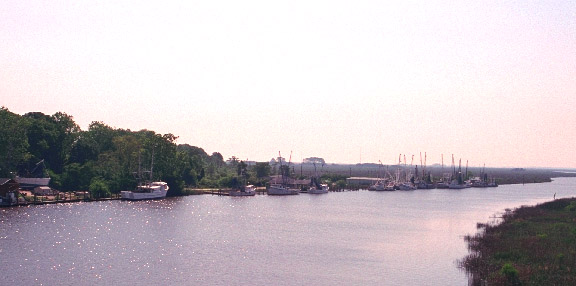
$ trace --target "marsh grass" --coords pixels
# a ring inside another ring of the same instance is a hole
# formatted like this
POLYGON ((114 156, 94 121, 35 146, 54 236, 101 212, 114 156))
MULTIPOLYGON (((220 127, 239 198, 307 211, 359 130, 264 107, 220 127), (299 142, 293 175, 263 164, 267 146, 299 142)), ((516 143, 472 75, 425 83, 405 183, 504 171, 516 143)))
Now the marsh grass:
POLYGON ((458 263, 471 275, 471 285, 576 285, 576 198, 561 199, 531 207, 522 207, 503 215, 501 223, 497 224, 477 224, 480 230, 479 234, 466 236, 465 239, 468 243, 470 254, 458 263))

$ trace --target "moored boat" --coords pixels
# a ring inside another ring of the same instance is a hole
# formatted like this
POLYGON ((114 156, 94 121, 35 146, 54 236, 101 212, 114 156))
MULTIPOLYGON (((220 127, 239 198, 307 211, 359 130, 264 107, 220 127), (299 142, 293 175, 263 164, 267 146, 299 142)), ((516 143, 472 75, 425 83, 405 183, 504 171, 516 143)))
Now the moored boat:
POLYGON ((448 186, 449 189, 463 189, 467 187, 466 184, 462 183, 459 183, 458 180, 452 180, 452 181, 448 186))
POLYGON ((300 190, 296 189, 289 188, 285 185, 281 184, 272 184, 274 185, 270 185, 267 191, 268 195, 298 195, 300 190))
POLYGON ((169 187, 167 183, 158 181, 160 182, 155 182, 147 183, 140 185, 135 190, 131 191, 121 191, 121 200, 143 200, 158 199, 165 198, 169 187))
POLYGON ((121 200, 144 200, 161 199, 166 197, 169 187, 166 182, 158 181, 153 181, 154 152, 152 155, 151 166, 150 171, 142 171, 141 167, 139 162, 138 172, 134 174, 136 174, 136 178, 138 182, 136 189, 132 191, 121 191, 121 200), (146 180, 143 176, 144 172, 149 174, 149 180, 146 180))
POLYGON ((256 195, 256 191, 254 186, 252 185, 248 185, 235 190, 230 191, 230 196, 252 196, 256 195))
POLYGON ((397 185, 398 190, 406 191, 415 190, 416 190, 416 186, 410 182, 404 182, 397 185))
POLYGON ((318 186, 312 186, 308 191, 309 194, 321 194, 328 193, 329 189, 329 186, 326 184, 321 184, 318 186))
MULTIPOLYGON (((289 165, 287 166, 283 166, 280 152, 279 151, 280 164, 279 173, 280 171, 281 178, 281 182, 279 183, 272 184, 268 187, 267 192, 268 195, 298 195, 301 191, 297 189, 293 189, 288 187, 288 183, 289 165)), ((291 162, 291 158, 290 156, 290 160, 291 162)))
POLYGON ((368 190, 373 191, 385 191, 386 189, 387 184, 386 183, 384 180, 379 180, 368 188, 370 189, 368 190))

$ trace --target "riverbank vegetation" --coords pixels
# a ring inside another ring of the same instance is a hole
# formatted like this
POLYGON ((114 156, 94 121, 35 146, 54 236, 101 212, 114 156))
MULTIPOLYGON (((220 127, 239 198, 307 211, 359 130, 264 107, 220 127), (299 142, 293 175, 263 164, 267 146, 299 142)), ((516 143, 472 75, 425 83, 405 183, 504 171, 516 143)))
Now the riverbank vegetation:
POLYGON ((245 163, 233 157, 226 162, 221 154, 216 152, 209 155, 201 148, 185 144, 176 145, 177 136, 170 134, 159 134, 149 130, 132 131, 127 129, 114 128, 96 120, 90 124, 88 130, 84 131, 74 122, 73 117, 61 112, 49 116, 39 112, 33 112, 22 115, 15 114, 4 108, 0 108, 0 157, 0 177, 11 177, 15 175, 27 176, 39 161, 45 166, 45 175, 51 178, 50 187, 62 191, 91 191, 96 198, 118 193, 122 190, 132 190, 136 185, 136 179, 134 175, 139 169, 146 170, 152 169, 152 159, 154 179, 166 181, 170 186, 169 197, 191 193, 184 188, 199 187, 232 187, 239 183, 238 173, 243 171, 243 176, 255 184, 264 184, 270 174, 269 163, 257 163, 249 172, 245 163))
MULTIPOLYGON (((115 128, 97 120, 90 124, 87 130, 82 130, 74 121, 72 116, 59 112, 51 115, 35 112, 18 115, 2 107, 0 113, 0 178, 9 178, 15 175, 28 176, 33 175, 37 176, 46 175, 50 177, 50 187, 63 192, 78 191, 90 191, 96 197, 105 197, 117 194, 121 191, 134 189, 137 183, 134 173, 140 170, 151 170, 153 157, 154 179, 167 182, 171 186, 167 196, 175 196, 201 193, 194 189, 203 188, 233 188, 243 183, 248 183, 261 187, 266 186, 270 176, 279 173, 281 158, 267 162, 244 162, 233 156, 227 159, 217 152, 208 155, 202 148, 185 144, 176 144, 177 135, 169 134, 161 134, 148 130, 133 131, 128 129, 115 128), (46 166, 44 174, 29 174, 40 161, 46 166)), ((300 163, 283 166, 290 177, 301 179, 320 176, 322 183, 328 183, 331 188, 342 189, 347 187, 346 178, 356 176, 377 177, 385 174, 384 166, 377 164, 363 164, 349 165, 327 164, 323 158, 311 157, 300 163)), ((552 170, 536 169, 492 169, 485 170, 499 184, 520 183, 549 182, 552 176, 561 176, 576 175, 556 173, 552 170)), ((436 165, 427 167, 433 178, 440 178, 443 173, 451 172, 450 168, 436 165)), ((477 167, 464 170, 469 176, 478 175, 485 171, 477 167)), ((393 172, 397 166, 385 166, 393 172)))
POLYGON ((522 207, 515 210, 506 212, 502 217, 501 223, 495 225, 487 224, 478 224, 482 231, 475 235, 465 237, 471 253, 459 263, 469 272, 474 285, 576 285, 576 198, 570 199, 561 199, 530 207, 522 207))

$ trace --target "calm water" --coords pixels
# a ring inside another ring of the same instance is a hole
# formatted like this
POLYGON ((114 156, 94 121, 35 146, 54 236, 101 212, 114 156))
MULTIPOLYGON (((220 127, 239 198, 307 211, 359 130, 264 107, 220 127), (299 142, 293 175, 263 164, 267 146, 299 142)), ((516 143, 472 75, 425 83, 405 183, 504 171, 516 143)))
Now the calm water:
POLYGON ((421 190, 406 192, 373 192, 365 191, 279 197, 259 196, 248 198, 223 197, 207 195, 165 199, 160 201, 129 202, 119 201, 51 205, 0 209, 0 276, 4 285, 467 285, 467 275, 456 267, 456 261, 468 253, 462 236, 476 231, 476 223, 490 221, 493 215, 506 209, 552 200, 555 192, 556 198, 576 196, 576 178, 557 178, 554 183, 504 186, 498 188, 454 190, 421 190))

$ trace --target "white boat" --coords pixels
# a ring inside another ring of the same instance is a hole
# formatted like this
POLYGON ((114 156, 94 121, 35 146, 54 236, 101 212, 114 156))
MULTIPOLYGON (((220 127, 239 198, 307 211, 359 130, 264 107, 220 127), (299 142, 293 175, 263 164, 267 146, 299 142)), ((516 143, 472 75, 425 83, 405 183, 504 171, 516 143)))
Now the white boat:
POLYGON ((404 191, 416 190, 416 187, 410 182, 404 182, 397 185, 398 189, 404 191))
POLYGON ((143 200, 158 199, 165 198, 168 190, 169 190, 169 185, 165 182, 154 182, 148 183, 138 186, 135 191, 121 191, 121 200, 143 200))
POLYGON ((139 158, 139 166, 138 171, 139 172, 135 173, 138 183, 138 185, 136 189, 132 191, 121 191, 121 200, 142 200, 161 199, 166 197, 169 187, 167 183, 161 181, 151 182, 153 179, 154 153, 153 151, 152 155, 151 166, 150 171, 142 171, 139 158), (146 180, 143 176, 144 172, 149 174, 149 180, 146 180))
POLYGON ((466 184, 461 184, 457 181, 459 180, 452 180, 450 184, 448 186, 449 189, 462 189, 466 188, 466 184))
MULTIPOLYGON (((267 190, 267 194, 270 195, 298 195, 301 191, 297 189, 288 188, 288 179, 287 177, 289 169, 289 164, 285 171, 285 169, 282 164, 282 160, 280 160, 280 166, 279 170, 281 177, 281 183, 275 183, 270 185, 267 190)), ((279 158, 282 158, 280 152, 279 153, 279 158)))
POLYGON ((272 184, 274 185, 270 185, 267 191, 268 195, 298 195, 300 190, 296 189, 292 189, 287 187, 287 186, 280 184, 272 184))
POLYGON ((329 189, 328 185, 326 184, 320 184, 320 186, 312 186, 308 191, 308 193, 313 194, 321 194, 328 193, 329 189))
POLYGON ((252 185, 247 185, 242 188, 235 190, 230 191, 230 196, 252 196, 256 195, 256 190, 254 186, 252 185))
POLYGON ((386 187, 386 182, 382 180, 379 180, 368 188, 370 189, 368 190, 373 191, 385 191, 386 187))
POLYGON ((445 182, 439 182, 436 184, 436 188, 441 189, 445 189, 449 188, 449 184, 445 182))

